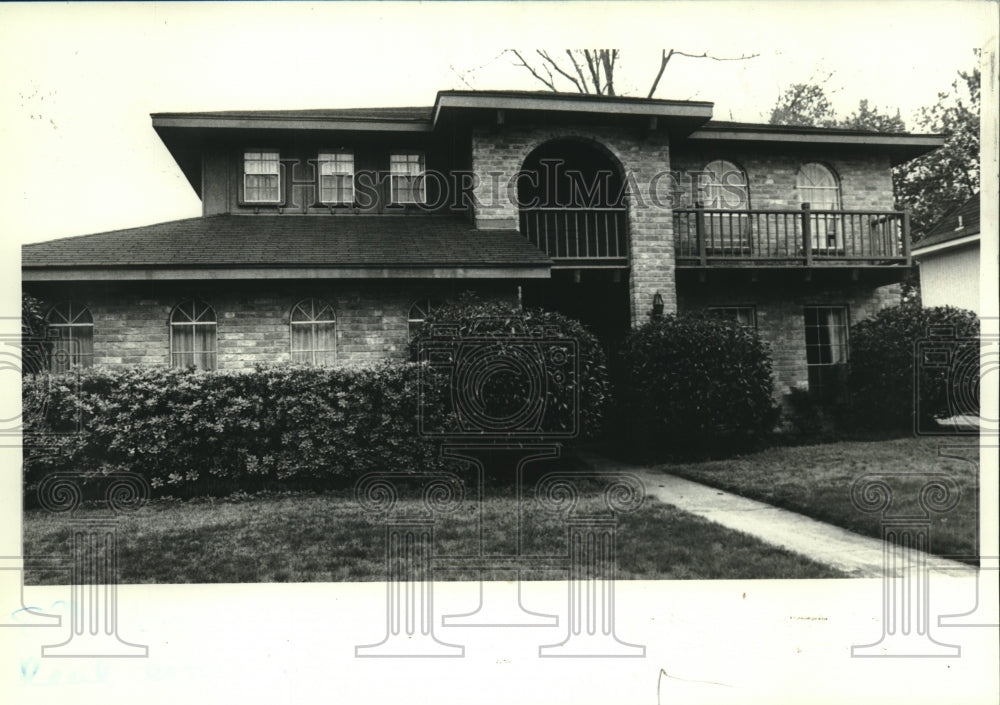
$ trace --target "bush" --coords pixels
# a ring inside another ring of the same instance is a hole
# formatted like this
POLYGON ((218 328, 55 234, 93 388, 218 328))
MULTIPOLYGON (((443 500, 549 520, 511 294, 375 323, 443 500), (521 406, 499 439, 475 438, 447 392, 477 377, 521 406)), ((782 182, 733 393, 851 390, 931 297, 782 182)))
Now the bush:
POLYGON ((261 367, 247 373, 203 372, 157 368, 92 369, 76 374, 27 376, 24 381, 25 437, 25 488, 29 496, 49 471, 82 472, 90 478, 125 469, 143 474, 159 494, 227 494, 236 490, 323 488, 344 486, 371 470, 407 472, 440 469, 439 444, 417 435, 416 412, 418 372, 416 364, 384 364, 371 368, 261 367))
POLYGON ((650 322, 630 334, 623 344, 616 388, 617 413, 620 437, 627 439, 631 447, 651 454, 656 458, 692 452, 724 453, 755 444, 772 431, 779 415, 772 396, 773 375, 768 351, 755 332, 732 322, 708 317, 668 315, 650 322))
MULTIPOLYGON (((605 353, 597 338, 579 322, 556 312, 534 309, 521 310, 512 304, 502 301, 480 299, 470 292, 457 301, 446 303, 432 312, 417 331, 410 345, 411 358, 416 361, 420 347, 439 344, 431 337, 434 331, 449 330, 453 340, 474 347, 484 345, 476 339, 488 341, 486 345, 497 345, 493 362, 483 365, 483 369, 491 368, 493 374, 481 376, 482 384, 461 392, 479 395, 485 411, 493 417, 514 416, 534 394, 525 388, 523 370, 504 369, 503 360, 516 357, 507 345, 520 339, 542 335, 536 348, 532 342, 529 354, 546 356, 543 365, 547 374, 543 417, 539 422, 538 439, 544 438, 546 430, 566 431, 576 426, 578 439, 590 439, 601 435, 610 392, 605 353), (552 357, 562 347, 558 340, 574 340, 577 357, 576 366, 552 357), (576 374, 561 374, 568 369, 576 369, 576 374)), ((447 391, 453 386, 449 379, 438 380, 439 389, 447 391)))
POLYGON ((922 308, 910 304, 883 310, 852 328, 850 343, 849 386, 853 422, 871 428, 905 430, 933 428, 934 419, 950 417, 958 413, 978 413, 979 353, 979 320, 971 311, 950 307, 922 308), (929 346, 946 354, 951 362, 945 365, 927 364, 935 359, 918 362, 918 348, 929 346), (940 338, 934 343, 929 342, 929 333, 954 331, 954 338, 940 338), (967 401, 956 400, 954 392, 960 392, 967 401), (919 375, 915 377, 915 364, 919 364, 919 375))

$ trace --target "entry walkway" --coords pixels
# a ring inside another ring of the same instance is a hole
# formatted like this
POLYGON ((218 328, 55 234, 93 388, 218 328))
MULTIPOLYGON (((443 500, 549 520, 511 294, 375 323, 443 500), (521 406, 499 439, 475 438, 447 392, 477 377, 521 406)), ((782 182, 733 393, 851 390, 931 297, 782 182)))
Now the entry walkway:
MULTIPOLYGON (((806 556, 858 578, 882 577, 884 541, 858 534, 790 511, 668 474, 586 453, 579 453, 577 457, 597 472, 627 472, 641 478, 648 496, 731 529, 754 536, 766 542, 806 556)), ((960 577, 975 576, 976 570, 973 566, 927 554, 925 563, 938 575, 960 577)))

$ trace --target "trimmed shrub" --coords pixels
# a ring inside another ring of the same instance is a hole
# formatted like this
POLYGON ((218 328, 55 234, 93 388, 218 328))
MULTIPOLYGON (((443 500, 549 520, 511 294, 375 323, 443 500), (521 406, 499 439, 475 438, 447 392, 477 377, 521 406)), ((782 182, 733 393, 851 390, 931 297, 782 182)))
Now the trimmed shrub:
MULTIPOLYGON (((577 429, 577 439, 592 439, 601 434, 610 397, 610 387, 604 350, 597 338, 580 322, 555 312, 538 309, 521 310, 511 303, 495 300, 483 300, 468 292, 457 301, 447 302, 432 312, 419 328, 410 344, 411 359, 417 360, 421 348, 456 349, 464 345, 462 361, 473 360, 471 368, 483 373, 470 376, 474 384, 454 388, 452 380, 443 377, 435 382, 441 392, 468 396, 470 404, 480 404, 484 414, 496 418, 514 417, 533 398, 540 398, 539 391, 527 389, 525 367, 505 365, 505 361, 517 360, 519 351, 529 364, 536 356, 545 373, 544 410, 536 420, 526 420, 512 436, 546 438, 546 431, 577 429), (484 358, 475 363, 475 350, 495 350, 492 360, 484 358), (574 349, 577 361, 561 357, 561 351, 570 352, 574 349), (534 424, 538 429, 537 436, 529 431, 534 424), (569 346, 559 341, 573 341, 569 346)), ((441 408, 424 410, 439 418, 441 408)))
POLYGON ((849 381, 851 420, 862 427, 897 430, 934 429, 934 419, 945 418, 961 413, 978 413, 979 355, 979 320, 973 312, 952 307, 921 308, 912 304, 885 309, 856 325, 851 331, 850 346, 849 381))
POLYGON ((371 368, 262 367, 247 373, 203 372, 157 368, 91 369, 75 374, 29 376, 24 379, 25 439, 25 488, 29 496, 49 471, 73 471, 96 477, 121 469, 144 474, 158 494, 193 495, 269 489, 320 489, 344 486, 371 470, 409 472, 442 468, 438 444, 417 434, 416 414, 418 371, 416 364, 384 364, 371 368))
POLYGON ((616 386, 618 436, 629 443, 629 450, 659 458, 698 452, 725 453, 757 443, 772 431, 780 413, 772 398, 773 376, 769 352, 756 333, 732 322, 711 317, 668 315, 649 322, 631 333, 623 344, 616 386))

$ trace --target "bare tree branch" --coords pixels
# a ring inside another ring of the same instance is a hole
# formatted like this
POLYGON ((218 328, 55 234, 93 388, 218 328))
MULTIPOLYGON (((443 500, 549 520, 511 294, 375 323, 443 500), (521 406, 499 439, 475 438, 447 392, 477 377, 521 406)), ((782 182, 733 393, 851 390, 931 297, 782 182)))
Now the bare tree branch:
POLYGON ((615 95, 613 80, 613 68, 618 56, 618 50, 609 50, 605 49, 600 51, 600 55, 604 65, 606 81, 606 94, 611 96, 615 95))
MULTIPOLYGON (((586 80, 583 73, 582 69, 579 64, 574 55, 570 49, 564 50, 572 63, 582 85, 586 87, 586 80)), ((581 92, 585 92, 582 89, 581 92)))
POLYGON ((557 92, 557 89, 551 80, 547 80, 537 73, 535 69, 525 61, 525 60, 517 50, 511 49, 510 52, 515 55, 520 62, 520 64, 516 64, 526 69, 539 81, 552 91, 557 92))
POLYGON ((562 69, 555 60, 553 60, 546 52, 539 50, 535 52, 551 65, 556 71, 574 84, 580 93, 584 93, 585 91, 583 87, 578 82, 576 78, 562 69))
POLYGON ((657 88, 661 78, 671 58, 675 55, 698 59, 707 59, 715 61, 739 61, 752 59, 759 57, 758 53, 750 54, 746 54, 736 57, 718 57, 710 54, 706 51, 701 54, 693 54, 672 49, 670 51, 662 50, 661 65, 648 93, 647 98, 652 98, 657 88))
POLYGON ((588 49, 583 50, 587 65, 590 72, 595 93, 599 94, 603 93, 601 85, 600 72, 601 68, 596 55, 597 49, 593 56, 588 49))

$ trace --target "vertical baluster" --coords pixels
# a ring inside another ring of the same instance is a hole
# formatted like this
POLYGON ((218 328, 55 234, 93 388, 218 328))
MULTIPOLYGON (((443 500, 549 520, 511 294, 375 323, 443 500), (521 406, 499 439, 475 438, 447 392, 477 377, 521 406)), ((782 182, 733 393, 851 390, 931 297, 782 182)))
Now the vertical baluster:
POLYGON ((586 213, 584 219, 584 257, 590 257, 589 242, 589 224, 590 214, 586 213))

